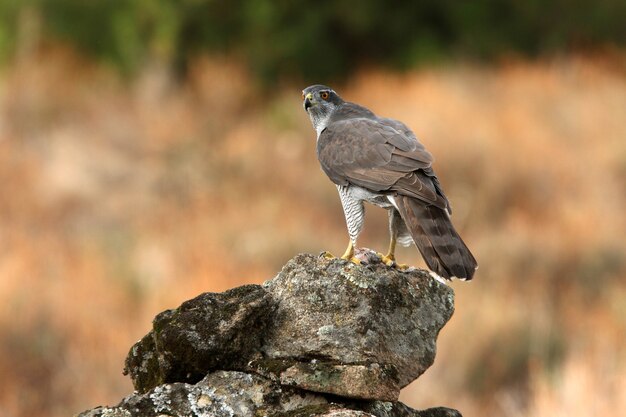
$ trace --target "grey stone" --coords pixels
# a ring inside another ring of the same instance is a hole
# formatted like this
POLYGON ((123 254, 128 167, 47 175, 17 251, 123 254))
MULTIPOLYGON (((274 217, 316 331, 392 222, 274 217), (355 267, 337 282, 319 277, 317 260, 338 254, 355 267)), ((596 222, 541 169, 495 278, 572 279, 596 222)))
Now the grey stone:
POLYGON ((456 410, 444 407, 439 407, 422 410, 415 410, 400 402, 391 402, 374 401, 370 402, 362 403, 361 408, 362 410, 378 417, 462 417, 461 413, 456 410))
POLYGON ((452 289, 432 278, 428 272, 416 269, 401 271, 385 266, 374 256, 363 257, 364 266, 337 259, 328 259, 311 255, 298 255, 287 263, 278 276, 262 285, 246 285, 219 294, 206 293, 184 303, 176 309, 164 311, 154 319, 152 330, 131 348, 125 363, 125 373, 129 374, 137 391, 114 407, 100 407, 81 413, 82 417, 183 416, 274 416, 279 417, 310 416, 459 417, 457 410, 442 408, 416 411, 397 401, 400 389, 418 377, 434 362, 437 335, 454 312, 454 294, 452 289))
POLYGON ((261 376, 233 371, 218 371, 208 375, 196 384, 178 383, 164 384, 154 388, 145 393, 136 393, 125 398, 115 407, 98 407, 81 413, 77 417, 181 417, 185 416, 202 417, 311 417, 316 416, 343 417, 460 417, 460 414, 425 414, 431 410, 419 411, 413 410, 401 403, 372 401, 368 402, 350 402, 334 397, 330 399, 321 394, 304 391, 296 388, 282 387, 277 383, 261 376))
POLYGON ((295 386, 311 391, 328 393, 353 398, 373 398, 393 400, 397 399, 399 392, 396 387, 394 378, 376 363, 364 365, 350 365, 332 364, 320 362, 310 363, 298 362, 280 373, 280 382, 284 385, 295 386))
POLYGON ((324 398, 313 394, 282 390, 278 384, 259 376, 233 371, 218 371, 208 375, 195 385, 184 383, 176 383, 160 385, 142 394, 138 393, 127 397, 116 407, 101 407, 79 415, 80 417, 135 416, 147 417, 158 416, 208 416, 225 417, 271 415, 280 412, 289 412, 299 408, 323 405, 328 404, 324 398))
POLYGON ((169 382, 183 382, 194 383, 200 380, 210 371, 217 370, 242 369, 255 352, 259 350, 268 324, 275 306, 270 296, 260 285, 246 285, 221 293, 205 293, 191 300, 184 302, 179 308, 162 312, 153 320, 153 330, 132 347, 126 360, 124 373, 130 375, 136 390, 144 392, 158 385, 169 382))
POLYGON ((416 269, 408 272, 403 272, 380 263, 364 266, 337 259, 329 260, 311 255, 299 255, 286 264, 278 276, 263 284, 278 305, 263 347, 263 357, 252 363, 254 369, 262 374, 272 373, 284 384, 298 386, 309 390, 362 399, 396 400, 400 390, 421 375, 434 361, 438 333, 452 315, 454 308, 454 294, 451 288, 433 279, 428 272, 416 269))

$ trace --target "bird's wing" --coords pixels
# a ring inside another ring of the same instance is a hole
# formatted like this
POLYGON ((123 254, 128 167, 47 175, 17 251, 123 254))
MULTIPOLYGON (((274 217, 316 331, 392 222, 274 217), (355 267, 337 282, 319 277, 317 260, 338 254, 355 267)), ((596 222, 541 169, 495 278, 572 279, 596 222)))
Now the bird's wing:
POLYGON ((399 125, 394 126, 387 122, 392 119, 351 118, 346 120, 333 122, 320 134, 317 147, 318 157, 323 169, 333 182, 340 185, 353 184, 375 192, 395 192, 399 194, 414 197, 443 209, 448 209, 448 202, 440 187, 431 167, 433 159, 406 126, 396 121, 399 125), (402 132, 402 125, 409 133, 402 132))

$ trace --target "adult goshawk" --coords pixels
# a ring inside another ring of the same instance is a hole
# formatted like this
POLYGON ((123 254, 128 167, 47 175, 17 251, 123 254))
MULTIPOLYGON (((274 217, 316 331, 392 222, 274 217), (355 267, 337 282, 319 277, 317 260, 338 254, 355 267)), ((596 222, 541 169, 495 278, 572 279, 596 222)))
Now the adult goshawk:
POLYGON ((317 135, 317 153, 322 169, 337 186, 345 215, 350 241, 342 258, 358 262, 354 255, 354 249, 364 222, 364 201, 368 202, 388 210, 391 239, 388 253, 381 258, 387 265, 394 265, 396 241, 405 247, 414 242, 431 270, 443 278, 471 279, 477 267, 477 262, 452 225, 450 218, 450 205, 432 168, 433 158, 407 126, 401 122, 393 119, 379 117, 363 106, 345 101, 331 88, 321 85, 313 85, 303 90, 303 105, 309 116, 317 135))

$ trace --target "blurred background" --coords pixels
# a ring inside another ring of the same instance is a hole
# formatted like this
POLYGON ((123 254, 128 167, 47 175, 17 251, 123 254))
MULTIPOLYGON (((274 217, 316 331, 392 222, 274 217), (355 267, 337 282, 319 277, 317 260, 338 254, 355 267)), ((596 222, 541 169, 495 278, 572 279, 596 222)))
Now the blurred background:
MULTIPOLYGON (((503 0, 449 1, 384 1, 157 0, 0 0, 0 417, 65 416, 99 405, 115 404, 133 388, 121 372, 127 349, 150 329, 152 316, 204 291, 221 291, 246 283, 260 283, 274 276, 284 263, 299 252, 343 251, 348 236, 336 190, 317 165, 314 133, 301 106, 300 91, 311 83, 329 83, 345 98, 407 123, 436 158, 435 168, 453 205, 453 221, 481 264, 472 283, 454 282, 457 312, 441 333, 436 364, 403 391, 401 399, 416 409, 442 405, 458 408, 466 416, 605 416, 626 409, 626 29, 626 2, 620 0, 576 1, 503 0)), ((370 207, 361 245, 381 250, 387 246, 386 214, 370 207)), ((399 261, 423 265, 416 249, 402 249, 399 261)))

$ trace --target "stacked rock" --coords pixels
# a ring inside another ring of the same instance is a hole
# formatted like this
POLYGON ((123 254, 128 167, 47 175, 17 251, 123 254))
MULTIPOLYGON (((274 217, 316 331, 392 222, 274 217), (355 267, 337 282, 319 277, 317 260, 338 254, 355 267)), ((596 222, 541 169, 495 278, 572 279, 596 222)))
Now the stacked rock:
POLYGON ((304 254, 291 259, 276 277, 261 285, 246 285, 221 293, 206 293, 184 303, 176 309, 164 311, 155 317, 152 330, 132 347, 126 360, 125 371, 132 379, 136 392, 112 407, 100 407, 81 413, 79 417, 152 416, 367 416, 390 417, 413 416, 431 417, 460 416, 457 410, 442 407, 416 411, 397 401, 401 389, 419 377, 434 361, 438 333, 452 315, 454 308, 454 294, 451 288, 437 281, 424 270, 400 271, 373 261, 366 265, 358 265, 339 259, 330 259, 304 254))

